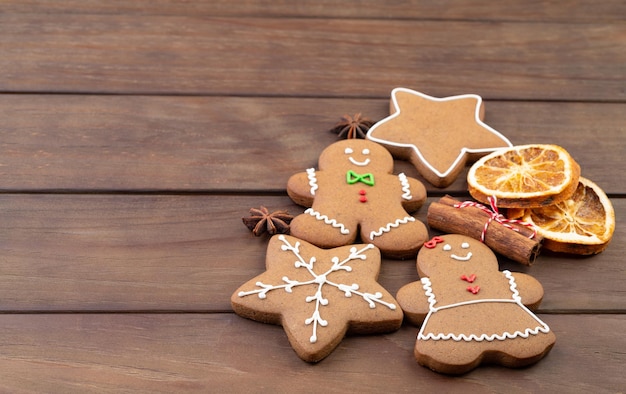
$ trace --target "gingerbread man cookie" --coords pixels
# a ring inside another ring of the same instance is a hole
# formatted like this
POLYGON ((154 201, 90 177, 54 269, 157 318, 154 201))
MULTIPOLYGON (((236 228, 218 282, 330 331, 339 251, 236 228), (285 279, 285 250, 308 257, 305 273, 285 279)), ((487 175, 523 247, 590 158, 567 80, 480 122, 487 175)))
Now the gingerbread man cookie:
POLYGON ((537 362, 550 351, 555 342, 555 334, 530 310, 537 308, 543 297, 543 289, 540 283, 529 275, 498 270, 498 264, 495 254, 485 245, 479 241, 463 235, 451 234, 433 238, 424 245, 417 257, 417 267, 421 280, 404 286, 398 292, 397 299, 407 318, 412 324, 421 325, 414 349, 414 354, 418 363, 439 372, 450 374, 461 374, 469 371, 481 364, 498 364, 510 367, 521 367, 537 362))
POLYGON ((511 142, 500 133, 483 122, 484 110, 481 96, 470 94, 440 98, 435 98, 419 92, 404 88, 397 88, 392 91, 390 116, 377 123, 368 130, 367 138, 385 146, 395 157, 410 161, 424 178, 437 187, 446 187, 454 181, 467 162, 475 159, 499 148, 512 146, 511 142))
POLYGON ((293 202, 310 208, 291 222, 291 234, 323 248, 335 247, 354 243, 360 233, 362 242, 375 244, 387 256, 397 258, 413 257, 428 237, 426 226, 408 213, 416 210, 426 201, 426 191, 422 183, 403 174, 393 175, 393 158, 385 148, 371 141, 351 139, 330 144, 319 157, 319 170, 311 169, 294 175, 288 180, 287 191, 293 202))
POLYGON ((241 286, 231 297, 232 307, 238 315, 262 322, 282 325, 295 352, 305 361, 316 362, 324 358, 336 348, 347 333, 366 334, 395 331, 401 327, 403 315, 394 298, 376 281, 380 267, 380 251, 371 244, 360 244, 325 250, 293 237, 285 235, 275 235, 269 242, 266 260, 266 271, 241 286))

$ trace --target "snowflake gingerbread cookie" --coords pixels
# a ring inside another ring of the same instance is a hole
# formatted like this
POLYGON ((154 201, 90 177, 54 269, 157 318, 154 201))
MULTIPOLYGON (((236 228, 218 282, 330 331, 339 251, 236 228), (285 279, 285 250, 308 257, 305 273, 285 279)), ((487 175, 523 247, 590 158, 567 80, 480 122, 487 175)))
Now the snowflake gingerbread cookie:
POLYGON ((530 310, 537 308, 543 297, 543 289, 540 283, 529 275, 498 270, 498 264, 495 254, 485 245, 479 241, 463 235, 450 234, 436 237, 427 242, 418 254, 417 269, 422 281, 407 284, 398 291, 397 299, 408 320, 415 325, 421 325, 414 349, 414 354, 418 363, 438 372, 450 374, 466 373, 481 364, 498 364, 510 367, 522 367, 537 362, 549 352, 555 343, 555 334, 530 310))
POLYGON ((300 358, 308 362, 319 362, 335 349, 346 334, 369 334, 395 331, 400 328, 404 316, 392 295, 376 282, 380 267, 380 251, 371 244, 360 244, 325 250, 291 236, 275 235, 269 242, 266 260, 266 271, 244 284, 232 294, 231 303, 234 310, 240 316, 265 323, 282 325, 293 348, 300 358))
POLYGON ((325 249, 354 243, 360 234, 361 241, 376 245, 384 255, 395 258, 413 257, 428 237, 428 233, 424 224, 409 214, 419 208, 426 201, 426 191, 422 183, 403 174, 393 175, 393 158, 385 148, 371 141, 351 139, 330 144, 321 154, 319 160, 319 170, 312 168, 294 175, 288 180, 287 191, 293 202, 310 208, 291 222, 291 234, 325 249))

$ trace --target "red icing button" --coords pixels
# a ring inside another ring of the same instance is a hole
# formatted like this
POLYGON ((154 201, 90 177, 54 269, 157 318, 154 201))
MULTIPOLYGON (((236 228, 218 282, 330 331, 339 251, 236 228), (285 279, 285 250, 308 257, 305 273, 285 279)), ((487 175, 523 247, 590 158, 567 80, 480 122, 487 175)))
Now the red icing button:
POLYGON ((363 189, 361 189, 359 190, 359 194, 361 197, 360 196, 359 201, 363 203, 367 202, 367 197, 365 197, 366 193, 367 192, 363 189))
POLYGON ((461 279, 470 283, 473 283, 475 281, 476 277, 476 275, 475 274, 471 274, 470 276, 463 275, 462 274, 461 279))
POLYGON ((480 286, 474 286, 476 287, 468 286, 467 289, 467 291, 471 292, 473 294, 477 294, 479 292, 480 288, 480 286))

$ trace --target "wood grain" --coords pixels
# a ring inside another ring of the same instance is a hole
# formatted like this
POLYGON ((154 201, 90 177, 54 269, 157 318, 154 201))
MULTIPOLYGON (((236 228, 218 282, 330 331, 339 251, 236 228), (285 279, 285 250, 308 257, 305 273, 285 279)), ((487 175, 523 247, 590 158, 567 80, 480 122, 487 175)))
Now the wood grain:
POLYGON ((231 18, 205 16, 177 16, 108 14, 55 14, 53 19, 46 13, 0 14, 0 92, 43 92, 133 94, 168 94, 325 97, 385 97, 395 85, 419 88, 435 95, 454 95, 461 89, 491 99, 503 99, 623 101, 626 96, 624 89, 626 54, 626 27, 619 23, 570 24, 533 22, 427 21, 367 19, 231 18))
POLYGON ((288 0, 225 0, 182 2, 174 0, 136 0, 132 2, 121 0, 112 0, 104 2, 93 0, 68 0, 61 2, 44 2, 28 0, 3 3, 3 11, 15 13, 78 14, 122 14, 140 17, 148 15, 189 16, 207 15, 216 16, 251 17, 345 18, 409 19, 448 20, 516 21, 543 21, 567 23, 579 23, 603 21, 608 22, 621 22, 626 12, 626 7, 621 0, 607 0, 600 2, 592 0, 570 0, 565 8, 560 2, 503 0, 496 2, 485 0, 460 1, 414 0, 391 2, 382 2, 374 0, 363 0, 355 2, 344 1, 340 3, 332 0, 301 0, 296 4, 288 0))
MULTIPOLYGON (((336 140, 336 136, 328 131, 344 114, 362 113, 375 121, 388 115, 389 99, 335 99, 208 97, 170 97, 75 95, 0 95, 0 116, 3 120, 0 143, 0 191, 175 191, 284 193, 288 176, 317 165, 318 156, 325 147, 336 140)), ((567 149, 581 166, 583 176, 591 179, 612 195, 626 192, 622 168, 626 115, 623 103, 568 103, 487 101, 485 105, 485 121, 508 137, 514 144, 551 143, 560 145, 567 149)), ((466 172, 462 172, 455 183, 445 189, 436 189, 424 181, 431 194, 458 194, 467 192, 466 172)), ((424 180, 409 163, 398 162, 396 171, 424 180)))
POLYGON ((281 327, 250 321, 231 314, 120 314, 43 315, 0 315, 0 367, 3 372, 0 390, 7 392, 119 392, 120 388, 142 392, 204 392, 208 391, 267 392, 290 392, 296 387, 303 392, 316 391, 343 392, 348 391, 379 392, 394 388, 416 392, 482 390, 516 392, 534 391, 549 392, 618 392, 624 387, 623 368, 626 362, 624 353, 626 321, 624 315, 540 315, 557 335, 557 343, 549 355, 535 366, 519 370, 496 367, 482 367, 464 376, 452 378, 434 373, 416 363, 412 355, 417 327, 404 326, 399 332, 384 335, 346 338, 328 358, 315 365, 305 363, 294 354, 281 327), (579 373, 581 365, 585 365, 586 374, 579 373))
MULTIPOLYGON (((241 221, 250 207, 264 205, 272 209, 286 209, 295 215, 304 210, 292 204, 287 197, 232 196, 72 195, 0 195, 0 212, 4 225, 0 230, 0 254, 3 264, 0 274, 0 311, 221 311, 230 310, 230 296, 237 287, 264 271, 267 237, 254 237, 241 221)), ((586 258, 572 258, 568 256, 540 255, 531 268, 503 259, 501 267, 531 274, 543 284, 546 293, 541 311, 591 311, 624 312, 623 293, 626 283, 621 266, 615 264, 625 252, 626 236, 619 225, 612 243, 603 254, 586 258)), ((384 260, 379 282, 393 294, 404 284, 418 279, 414 261, 384 260)), ((615 204, 619 218, 626 214, 626 202, 620 199, 615 204)), ((423 206, 416 217, 426 223, 426 210, 423 206)))

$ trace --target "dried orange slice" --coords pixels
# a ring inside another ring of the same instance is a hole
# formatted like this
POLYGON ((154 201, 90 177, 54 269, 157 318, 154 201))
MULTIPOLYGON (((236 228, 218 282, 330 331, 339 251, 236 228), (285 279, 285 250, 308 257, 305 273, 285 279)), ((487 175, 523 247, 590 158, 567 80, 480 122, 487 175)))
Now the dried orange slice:
POLYGON ((544 237, 543 248, 551 251, 579 254, 595 254, 604 250, 611 239, 615 228, 615 217, 613 207, 609 199, 601 188, 586 178, 580 177, 575 193, 568 199, 552 206, 530 209, 526 209, 522 220, 534 225, 538 233, 544 237))
POLYGON ((470 194, 477 200, 487 204, 489 196, 496 196, 498 207, 509 208, 532 208, 555 204, 570 197, 576 189, 580 172, 580 167, 564 148, 556 145, 540 144, 516 146, 510 148, 500 149, 478 160, 470 169, 468 173, 468 187, 470 194))

